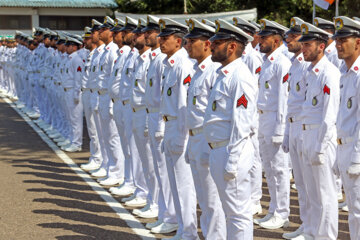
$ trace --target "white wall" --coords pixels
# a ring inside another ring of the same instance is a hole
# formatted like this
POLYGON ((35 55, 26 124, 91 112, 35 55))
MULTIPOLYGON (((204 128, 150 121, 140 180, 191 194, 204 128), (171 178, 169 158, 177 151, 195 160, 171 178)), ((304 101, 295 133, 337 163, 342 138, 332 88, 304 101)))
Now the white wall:
MULTIPOLYGON (((31 15, 32 23, 33 28, 39 26, 39 15, 62 16, 101 16, 112 15, 112 11, 108 9, 101 9, 81 8, 83 9, 77 8, 12 8, 0 7, 0 15, 31 15)), ((12 30, 8 30, 0 29, 0 35, 13 35, 16 29, 12 30)), ((27 34, 31 34, 31 30, 20 30, 27 34)), ((82 32, 72 31, 68 31, 77 34, 82 34, 82 32)))

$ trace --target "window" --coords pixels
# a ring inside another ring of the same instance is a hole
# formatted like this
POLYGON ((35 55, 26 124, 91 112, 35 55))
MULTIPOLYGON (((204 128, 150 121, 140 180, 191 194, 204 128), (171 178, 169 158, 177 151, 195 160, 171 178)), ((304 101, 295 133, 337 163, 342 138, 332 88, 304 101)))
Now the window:
POLYGON ((26 30, 30 30, 32 27, 31 16, 29 15, 0 15, 0 29, 13 29, 26 30))
POLYGON ((101 22, 103 21, 103 17, 98 17, 76 16, 40 16, 40 27, 53 29, 56 30, 75 30, 73 31, 83 30, 85 26, 91 26, 91 19, 95 19, 101 22))

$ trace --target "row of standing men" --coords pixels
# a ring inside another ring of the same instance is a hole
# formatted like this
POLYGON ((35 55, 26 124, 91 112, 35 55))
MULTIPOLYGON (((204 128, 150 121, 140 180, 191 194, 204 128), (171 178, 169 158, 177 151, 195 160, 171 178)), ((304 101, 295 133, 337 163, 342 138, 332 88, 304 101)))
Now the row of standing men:
POLYGON ((64 150, 70 152, 81 151, 84 114, 90 141, 90 158, 88 163, 80 166, 106 186, 114 186, 109 189, 112 194, 125 197, 120 200, 127 206, 135 207, 133 214, 145 218, 158 218, 145 226, 155 233, 177 232, 171 239, 198 239, 196 208, 197 201, 201 209, 200 226, 205 239, 253 239, 253 222, 266 230, 289 226, 289 213, 290 169, 292 169, 297 189, 302 225, 294 232, 282 234, 285 239, 336 239, 338 234, 338 196, 343 185, 349 210, 350 239, 360 239, 358 188, 360 172, 358 110, 358 85, 360 61, 360 21, 343 16, 335 18, 334 23, 317 17, 312 25, 295 16, 290 22, 290 29, 270 20, 262 19, 259 26, 236 16, 231 23, 220 19, 216 21, 189 19, 186 25, 168 18, 162 19, 149 15, 146 20, 126 17, 125 21, 105 17, 103 24, 93 19, 91 28, 86 28, 83 37, 64 32, 38 28, 32 37, 17 31, 16 43, 0 46, 0 84, 4 92, 18 99, 17 106, 32 118, 64 150), (268 214, 262 219, 253 219, 253 214, 261 213, 262 165, 265 171, 270 197, 268 214))

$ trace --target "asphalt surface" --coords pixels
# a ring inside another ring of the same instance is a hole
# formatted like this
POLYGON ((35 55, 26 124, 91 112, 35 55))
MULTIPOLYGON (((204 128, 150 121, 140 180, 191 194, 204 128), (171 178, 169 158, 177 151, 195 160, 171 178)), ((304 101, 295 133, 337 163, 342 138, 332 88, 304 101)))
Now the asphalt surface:
MULTIPOLYGON (((114 211, 92 188, 55 154, 52 150, 24 120, 0 97, 0 236, 0 240, 34 239, 39 240, 57 239, 64 240, 76 240, 95 239, 99 240, 116 239, 123 240, 142 239, 114 211)), ((282 239, 281 236, 284 231, 295 231, 300 222, 296 191, 291 189, 291 214, 290 218, 291 224, 289 228, 277 230, 265 230, 254 226, 254 239, 282 239)), ((83 152, 67 154, 77 165, 88 162, 89 153, 87 136, 85 134, 83 152)), ((339 239, 350 239, 348 232, 347 215, 344 211, 339 214, 339 239)), ((263 214, 258 217, 265 216, 269 201, 269 196, 265 180, 264 179, 262 200, 263 214)), ((148 222, 155 221, 136 218, 144 225, 148 222)), ((156 238, 168 237, 172 234, 162 235, 156 234, 156 238)), ((132 208, 125 208, 131 212, 132 208)), ((115 197, 119 202, 120 198, 115 197)), ((198 215, 202 211, 198 210, 198 215)))

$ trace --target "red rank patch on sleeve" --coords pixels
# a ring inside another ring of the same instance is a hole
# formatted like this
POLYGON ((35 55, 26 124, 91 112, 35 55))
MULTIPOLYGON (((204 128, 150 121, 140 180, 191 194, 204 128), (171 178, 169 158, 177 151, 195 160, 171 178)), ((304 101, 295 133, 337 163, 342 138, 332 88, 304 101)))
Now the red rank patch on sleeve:
POLYGON ((184 79, 183 84, 185 85, 186 84, 190 84, 191 80, 191 78, 190 74, 184 79))
POLYGON ((261 67, 259 67, 255 70, 255 74, 257 74, 261 72, 261 67))
POLYGON ((324 95, 326 92, 329 96, 330 94, 330 88, 325 84, 324 88, 323 89, 324 95))
POLYGON ((77 72, 81 72, 82 70, 83 69, 79 66, 78 65, 77 72))
POLYGON ((287 73, 283 78, 283 83, 287 82, 289 77, 289 73, 287 73))
POLYGON ((237 100, 237 104, 236 107, 240 107, 241 105, 244 106, 245 110, 247 108, 248 100, 247 100, 245 95, 244 94, 237 100))

